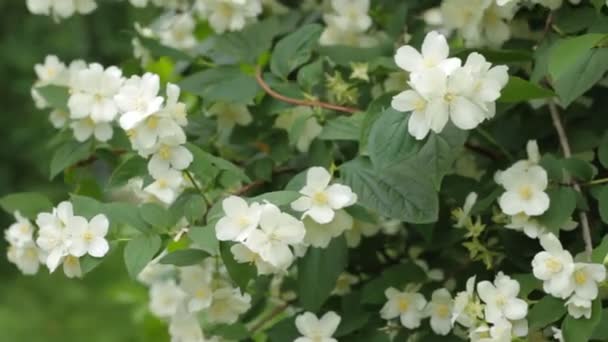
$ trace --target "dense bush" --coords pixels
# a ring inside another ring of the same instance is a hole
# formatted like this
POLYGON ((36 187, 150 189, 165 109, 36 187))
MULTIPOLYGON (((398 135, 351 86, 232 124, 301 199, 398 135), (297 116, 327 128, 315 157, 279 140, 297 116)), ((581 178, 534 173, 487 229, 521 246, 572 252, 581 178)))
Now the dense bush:
MULTIPOLYGON (((104 279, 92 282, 83 303, 110 286, 131 308, 137 332, 102 335, 98 339, 168 339, 175 341, 496 341, 583 341, 608 339, 608 314, 604 308, 608 243, 603 231, 608 219, 608 133, 608 121, 602 118, 608 61, 608 22, 605 1, 517 0, 370 1, 154 0, 26 0, 27 10, 48 19, 31 23, 31 29, 61 31, 41 47, 31 33, 8 39, 7 62, 33 68, 37 78, 31 85, 31 104, 48 115, 49 125, 41 125, 38 113, 10 130, 9 147, 22 141, 43 147, 26 165, 38 164, 50 182, 15 161, 7 172, 13 192, 0 199, 0 206, 15 217, 5 232, 8 260, 24 274, 63 273, 67 278, 104 279), (23 50, 29 58, 45 53, 36 64, 20 57, 23 50), (123 258, 125 268, 112 260, 123 258)), ((9 94, 28 80, 17 79, 7 85, 9 94)), ((37 274, 38 283, 51 281, 37 274)))

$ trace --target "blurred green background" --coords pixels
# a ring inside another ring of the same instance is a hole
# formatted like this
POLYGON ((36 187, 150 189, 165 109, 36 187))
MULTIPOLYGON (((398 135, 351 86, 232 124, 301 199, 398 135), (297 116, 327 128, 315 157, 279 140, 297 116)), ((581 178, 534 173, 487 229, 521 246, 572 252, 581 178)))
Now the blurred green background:
MULTIPOLYGON (((38 191, 49 195, 56 203, 66 198, 68 190, 60 178, 52 182, 48 180, 49 151, 48 142, 55 132, 48 120, 48 112, 35 109, 30 93, 31 84, 35 81, 34 65, 43 61, 46 54, 55 54, 67 64, 73 59, 82 58, 89 62, 99 62, 105 65, 117 64, 131 58, 130 32, 135 19, 153 14, 140 10, 135 11, 126 2, 100 1, 100 9, 87 16, 75 16, 56 24, 52 18, 32 15, 27 11, 24 0, 0 0, 0 102, 2 110, 0 117, 0 196, 13 192, 38 191)), ((6 259, 6 244, 2 238, 0 264, 0 342, 103 341, 168 341, 166 326, 146 313, 147 289, 128 278, 122 262, 122 250, 116 250, 96 269, 83 280, 66 279, 61 269, 51 276, 44 268, 35 276, 24 277, 6 259)), ((12 221, 12 217, 1 213, 0 224, 4 230, 12 221)))

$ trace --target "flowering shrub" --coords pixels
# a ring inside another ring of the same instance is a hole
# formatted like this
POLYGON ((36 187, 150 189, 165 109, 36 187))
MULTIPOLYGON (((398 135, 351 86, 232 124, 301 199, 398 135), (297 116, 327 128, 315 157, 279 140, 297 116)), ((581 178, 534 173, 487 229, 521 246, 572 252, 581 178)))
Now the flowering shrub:
MULTIPOLYGON (((231 341, 478 341, 607 341, 606 266, 608 245, 603 226, 608 223, 608 133, 605 119, 608 24, 604 0, 572 1, 445 0, 441 1, 354 0, 308 1, 216 0, 129 0, 130 5, 158 14, 152 21, 134 23, 130 38, 137 64, 102 65, 94 61, 63 61, 51 53, 33 68, 38 78, 31 90, 33 100, 58 131, 51 141, 55 151, 48 171, 52 180, 61 174, 73 190, 56 206, 42 193, 24 192, 1 197, 0 204, 16 220, 4 233, 9 246, 7 257, 25 275, 37 274, 42 266, 55 273, 60 265, 68 278, 87 276, 110 253, 123 253, 127 274, 149 288, 149 311, 165 323, 173 342, 231 341)), ((26 0, 28 11, 60 21, 74 15, 94 15, 102 0, 26 0)))

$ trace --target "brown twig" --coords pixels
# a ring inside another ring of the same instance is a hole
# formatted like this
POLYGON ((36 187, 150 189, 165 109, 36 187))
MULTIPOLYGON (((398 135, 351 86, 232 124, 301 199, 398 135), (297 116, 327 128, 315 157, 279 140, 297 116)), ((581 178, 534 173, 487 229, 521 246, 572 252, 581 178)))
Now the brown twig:
POLYGON ((265 317, 263 318, 253 326, 252 327, 250 331, 252 335, 266 324, 279 315, 288 308, 290 303, 288 302, 287 302, 283 304, 279 306, 278 306, 265 317))
MULTIPOLYGON (((562 123, 559 111, 554 101, 549 99, 548 104, 553 124, 557 132, 563 153, 566 158, 570 158, 572 154, 566 132, 562 123)), ((585 245, 585 249, 587 256, 587 258, 590 262, 593 249, 591 234, 588 217, 585 211, 581 210, 579 213, 579 217, 581 225, 583 238, 585 245)), ((573 180, 572 183, 573 188, 579 193, 582 194, 581 186, 577 182, 573 180)))
POLYGON ((263 79, 262 70, 260 66, 256 67, 255 77, 257 82, 264 91, 269 95, 278 100, 288 103, 301 106, 319 107, 323 108, 337 111, 351 114, 362 111, 356 108, 341 106, 329 103, 319 101, 311 100, 306 100, 291 98, 281 94, 273 90, 263 79))

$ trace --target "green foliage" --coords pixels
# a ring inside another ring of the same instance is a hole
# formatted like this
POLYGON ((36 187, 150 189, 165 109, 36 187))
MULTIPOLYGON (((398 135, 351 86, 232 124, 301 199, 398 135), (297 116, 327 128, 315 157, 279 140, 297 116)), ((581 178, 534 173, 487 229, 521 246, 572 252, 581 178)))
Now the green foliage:
POLYGON ((27 192, 22 193, 14 193, 0 198, 0 205, 5 212, 12 215, 17 211, 26 218, 35 219, 37 215, 42 212, 48 212, 52 210, 53 206, 49 199, 45 196, 39 193, 27 192))
POLYGON ((200 249, 191 249, 184 249, 178 250, 171 252, 164 256, 159 260, 159 263, 164 264, 169 264, 177 266, 186 266, 195 265, 201 262, 205 258, 210 255, 204 251, 200 249))
POLYGON ((129 274, 132 278, 136 278, 137 276, 160 249, 161 245, 161 238, 157 235, 140 235, 127 243, 124 249, 124 260, 129 274))
POLYGON ((593 301, 592 308, 592 313, 589 319, 583 318, 575 319, 568 315, 564 320, 561 327, 564 339, 565 342, 584 342, 589 341, 595 329, 602 319, 602 309, 601 300, 597 299, 593 301))
POLYGON ((294 32, 280 40, 274 48, 270 64, 270 68, 274 74, 284 79, 294 70, 308 61, 311 57, 313 48, 318 44, 318 40, 323 29, 322 25, 314 24, 303 26, 294 32))

